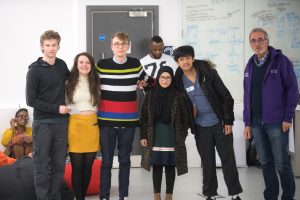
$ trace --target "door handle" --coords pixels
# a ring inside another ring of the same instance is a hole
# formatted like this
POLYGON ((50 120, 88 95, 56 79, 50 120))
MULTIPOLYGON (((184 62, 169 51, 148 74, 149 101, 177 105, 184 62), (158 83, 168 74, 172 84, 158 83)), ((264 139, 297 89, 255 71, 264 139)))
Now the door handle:
POLYGON ((100 58, 101 56, 103 60, 105 57, 105 55, 103 51, 100 52, 100 58))

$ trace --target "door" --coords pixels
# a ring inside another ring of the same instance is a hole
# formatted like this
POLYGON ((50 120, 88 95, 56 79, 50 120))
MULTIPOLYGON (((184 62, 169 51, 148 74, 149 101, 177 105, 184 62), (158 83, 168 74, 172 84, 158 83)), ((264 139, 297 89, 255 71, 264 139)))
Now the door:
MULTIPOLYGON (((128 52, 128 56, 132 57, 141 58, 148 54, 148 42, 153 36, 158 34, 158 6, 87 6, 87 52, 91 53, 97 63, 98 59, 109 58, 113 56, 110 46, 111 42, 111 36, 116 32, 120 31, 128 33, 131 46, 128 52)), ((139 128, 137 128, 133 145, 132 155, 140 155, 141 150, 139 140, 140 135, 139 132, 139 128)), ((140 91, 138 91, 138 100, 140 105, 142 95, 140 91)))
POLYGON ((96 61, 102 58, 108 58, 113 56, 110 46, 111 36, 114 33, 118 31, 123 31, 128 33, 131 46, 128 52, 128 56, 135 57, 139 59, 146 55, 148 52, 148 40, 158 33, 158 6, 87 6, 87 51, 91 53, 96 61))

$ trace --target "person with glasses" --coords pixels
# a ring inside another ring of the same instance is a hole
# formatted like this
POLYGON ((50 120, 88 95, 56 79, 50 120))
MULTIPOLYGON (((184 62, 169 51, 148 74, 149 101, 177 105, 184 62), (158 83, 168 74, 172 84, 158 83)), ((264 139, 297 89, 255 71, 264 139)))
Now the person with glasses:
POLYGON ((174 50, 174 58, 179 66, 175 75, 176 87, 180 90, 185 93, 186 105, 190 115, 190 126, 191 130, 195 135, 196 145, 202 162, 203 170, 203 195, 206 196, 207 200, 216 199, 218 184, 216 172, 215 147, 221 160, 222 168, 226 185, 227 185, 228 193, 233 200, 241 200, 238 194, 242 192, 242 188, 240 184, 236 163, 233 145, 233 136, 232 129, 234 118, 234 114, 233 109, 234 101, 230 93, 219 76, 214 64, 205 60, 196 60, 194 57, 194 50, 191 45, 181 46, 174 50))
POLYGON ((135 58, 126 56, 129 48, 129 39, 127 33, 122 32, 113 33, 111 40, 111 46, 114 56, 111 58, 99 60, 96 66, 100 79, 101 98, 99 102, 98 113, 98 124, 100 128, 100 139, 102 159, 100 186, 100 200, 109 200, 110 196, 111 182, 111 172, 115 148, 117 143, 119 167, 119 199, 122 200, 128 199, 128 194, 130 167, 131 163, 130 158, 130 154, 132 150, 132 145, 134 138, 135 129, 138 125, 139 118, 138 115, 137 92, 137 87, 147 86, 145 79, 144 81, 145 74, 139 60, 135 58))
POLYGON ((28 114, 28 110, 25 108, 19 108, 15 114, 15 117, 10 120, 10 128, 6 129, 4 133, 3 134, 1 143, 6 149, 5 153, 11 157, 17 159, 32 152, 32 128, 26 126, 28 122, 29 119, 28 114))
POLYGON ((278 176, 279 174, 282 191, 281 199, 288 200, 294 199, 295 191, 295 184, 294 177, 289 158, 288 145, 289 129, 292 128, 292 120, 295 114, 295 110, 299 96, 299 91, 297 81, 292 62, 283 54, 281 50, 276 49, 269 45, 269 37, 267 32, 261 28, 253 28, 249 35, 249 42, 254 54, 249 60, 244 71, 244 107, 243 118, 245 126, 244 131, 245 138, 250 139, 253 135, 259 160, 260 161, 265 184, 264 199, 278 199, 279 193, 279 183, 278 176))
POLYGON ((141 164, 144 169, 150 171, 150 165, 153 169, 153 173, 152 178, 154 190, 154 200, 161 200, 161 186, 163 171, 165 167, 166 191, 165 200, 172 200, 175 180, 175 168, 176 166, 178 176, 188 172, 187 163, 187 155, 185 141, 187 136, 188 122, 188 112, 185 107, 183 94, 174 87, 174 73, 171 67, 167 66, 162 66, 157 73, 156 81, 156 85, 147 92, 143 100, 140 121, 141 133, 140 138, 140 142, 143 148, 142 159, 141 164))

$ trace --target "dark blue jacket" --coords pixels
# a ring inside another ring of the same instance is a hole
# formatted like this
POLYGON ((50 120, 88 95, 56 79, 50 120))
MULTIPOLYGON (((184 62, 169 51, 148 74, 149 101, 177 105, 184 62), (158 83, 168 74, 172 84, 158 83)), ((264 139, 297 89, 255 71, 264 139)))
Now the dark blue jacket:
MULTIPOLYGON (((272 46, 269 46, 269 50, 271 58, 270 62, 267 68, 263 82, 262 89, 262 117, 263 123, 270 123, 291 122, 294 115, 296 106, 299 94, 298 86, 296 76, 291 62, 286 56, 282 54, 281 50, 274 49, 272 46)), ((249 60, 246 66, 244 73, 244 104, 243 119, 246 127, 247 126, 251 125, 251 87, 252 75, 254 64, 254 54, 249 60)))

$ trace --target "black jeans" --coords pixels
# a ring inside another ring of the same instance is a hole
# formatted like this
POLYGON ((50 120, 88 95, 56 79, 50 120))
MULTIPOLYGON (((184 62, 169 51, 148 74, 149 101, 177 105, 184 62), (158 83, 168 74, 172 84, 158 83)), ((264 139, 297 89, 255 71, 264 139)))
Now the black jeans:
POLYGON ((222 169, 224 176, 225 182, 227 186, 229 195, 233 195, 241 193, 242 189, 239 180, 236 164, 233 146, 233 134, 226 135, 224 134, 223 127, 220 123, 209 127, 205 127, 197 126, 197 133, 195 137, 197 148, 200 155, 203 168, 203 194, 206 196, 213 196, 217 195, 217 191, 218 185, 216 173, 215 146, 219 155, 222 165, 222 169))

